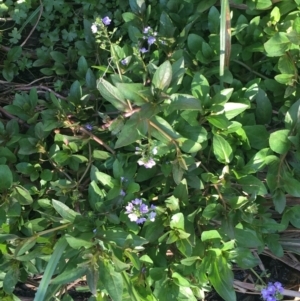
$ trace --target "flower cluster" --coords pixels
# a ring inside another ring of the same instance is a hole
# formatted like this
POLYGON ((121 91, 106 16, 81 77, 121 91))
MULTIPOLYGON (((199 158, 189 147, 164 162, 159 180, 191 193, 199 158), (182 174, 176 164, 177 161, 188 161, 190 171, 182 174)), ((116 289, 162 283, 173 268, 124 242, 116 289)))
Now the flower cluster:
POLYGON ((157 32, 154 32, 150 26, 148 26, 143 29, 143 33, 145 34, 143 37, 143 39, 147 39, 148 47, 148 49, 147 49, 144 47, 140 48, 140 52, 143 53, 145 53, 149 51, 150 46, 156 42, 156 40, 157 32))
MULTIPOLYGON (((91 29, 92 33, 96 34, 97 33, 99 28, 99 24, 95 23, 93 23, 91 27, 91 29)), ((106 26, 110 25, 111 21, 111 19, 107 16, 101 19, 103 24, 106 26)))
MULTIPOLYGON (((135 154, 140 155, 142 155, 142 159, 141 157, 137 162, 141 167, 142 165, 146 168, 151 168, 156 165, 156 163, 154 159, 153 159, 151 155, 145 155, 143 149, 139 147, 136 147, 136 151, 135 154)), ((152 154, 155 155, 156 155, 158 151, 156 146, 152 150, 152 154)))
POLYGON ((151 205, 149 209, 148 205, 144 204, 141 199, 136 199, 130 202, 126 207, 125 215, 126 214, 128 214, 129 220, 137 223, 135 224, 140 224, 144 223, 147 219, 153 222, 155 220, 156 214, 155 209, 157 208, 153 205, 151 205))
POLYGON ((275 282, 274 284, 270 282, 267 287, 261 290, 261 293, 263 300, 268 301, 277 301, 282 299, 281 293, 283 292, 283 288, 281 283, 279 282, 275 282))

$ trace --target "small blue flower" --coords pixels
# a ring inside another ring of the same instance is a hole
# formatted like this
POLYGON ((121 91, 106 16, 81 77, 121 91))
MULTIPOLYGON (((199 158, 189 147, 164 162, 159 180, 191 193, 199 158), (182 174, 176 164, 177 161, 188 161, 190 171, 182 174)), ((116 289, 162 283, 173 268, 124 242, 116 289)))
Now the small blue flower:
POLYGON ((90 124, 86 124, 85 127, 87 130, 91 131, 93 128, 94 127, 90 124))
POLYGON ((120 195, 121 196, 125 196, 126 194, 124 190, 122 189, 121 188, 120 195))
POLYGON ((143 33, 146 34, 148 34, 149 30, 151 30, 151 28, 149 25, 147 28, 146 26, 143 30, 143 33))
POLYGON ((281 295, 279 295, 283 292, 283 288, 281 283, 279 282, 275 282, 274 284, 271 282, 269 282, 267 287, 262 289, 261 292, 262 297, 264 301, 274 301, 281 300, 281 295))
POLYGON ((149 46, 155 43, 156 39, 155 37, 151 36, 149 36, 148 39, 148 44, 149 46))
POLYGON ((107 26, 110 25, 111 21, 111 19, 107 16, 102 19, 103 24, 107 26))
POLYGON ((140 47, 139 51, 144 54, 145 53, 149 52, 148 51, 145 47, 141 48, 140 47))
POLYGON ((126 58, 122 60, 121 59, 121 64, 125 66, 129 63, 128 62, 126 58))

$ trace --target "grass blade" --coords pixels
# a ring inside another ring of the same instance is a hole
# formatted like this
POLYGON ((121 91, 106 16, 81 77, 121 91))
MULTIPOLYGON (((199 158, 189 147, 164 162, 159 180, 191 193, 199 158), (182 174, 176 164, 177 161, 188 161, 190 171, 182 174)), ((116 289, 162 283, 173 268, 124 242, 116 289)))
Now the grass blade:
POLYGON ((62 238, 58 240, 54 248, 54 250, 45 270, 43 277, 40 283, 39 287, 35 296, 34 301, 39 301, 44 300, 45 295, 46 293, 52 277, 58 263, 67 245, 67 241, 63 236, 62 238))

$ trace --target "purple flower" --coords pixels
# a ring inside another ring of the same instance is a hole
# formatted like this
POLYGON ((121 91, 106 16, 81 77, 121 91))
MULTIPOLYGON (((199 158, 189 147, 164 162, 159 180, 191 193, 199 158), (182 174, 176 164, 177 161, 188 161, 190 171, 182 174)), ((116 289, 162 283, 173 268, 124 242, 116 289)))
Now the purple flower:
POLYGON ((154 212, 155 208, 155 206, 151 205, 150 210, 149 207, 140 199, 136 198, 129 203, 128 204, 125 208, 126 208, 125 214, 128 214, 128 218, 132 221, 138 223, 136 224, 141 224, 148 220, 152 221, 152 223, 155 219, 156 213, 154 212))
POLYGON ((122 189, 121 188, 120 195, 121 196, 125 196, 126 194, 124 190, 122 189))
POLYGON ((277 290, 278 291, 281 293, 283 292, 283 288, 281 283, 280 282, 276 282, 275 281, 274 286, 277 290))
POLYGON ((111 19, 107 16, 102 19, 103 24, 107 26, 110 25, 111 21, 111 19))
POLYGON ((148 34, 149 30, 151 30, 151 28, 149 25, 147 28, 146 26, 143 30, 143 33, 146 34, 148 34))
POLYGON ((153 44, 154 42, 155 44, 156 38, 152 36, 149 36, 148 39, 148 44, 149 46, 153 44))
POLYGON ((140 51, 140 52, 144 54, 145 53, 149 51, 144 47, 138 50, 140 51))
POLYGON ((154 211, 150 212, 149 216, 148 217, 150 221, 154 222, 156 216, 156 212, 152 212, 154 211))
POLYGON ((85 127, 87 130, 91 131, 93 128, 94 127, 90 124, 86 124, 85 127))
POLYGON ((125 59, 121 60, 121 64, 125 66, 128 64, 126 57, 125 59))
POLYGON ((279 294, 283 292, 283 288, 281 283, 279 282, 275 282, 274 284, 270 282, 267 287, 261 290, 261 294, 263 299, 266 301, 275 301, 279 300, 280 296, 281 295, 279 294))
POLYGON ((151 158, 146 162, 144 163, 144 167, 147 168, 151 168, 156 165, 155 161, 151 158))
POLYGON ((131 204, 137 205, 141 205, 142 204, 142 200, 137 198, 131 202, 133 203, 131 204))
POLYGON ((145 222, 146 220, 146 218, 142 217, 136 220, 137 225, 138 224, 141 224, 145 222))
POLYGON ((140 207, 140 211, 143 215, 144 214, 148 213, 149 210, 147 205, 143 204, 141 204, 140 207))
POLYGON ((133 203, 128 203, 128 205, 124 208, 126 208, 126 212, 125 213, 127 214, 132 213, 134 208, 133 203))

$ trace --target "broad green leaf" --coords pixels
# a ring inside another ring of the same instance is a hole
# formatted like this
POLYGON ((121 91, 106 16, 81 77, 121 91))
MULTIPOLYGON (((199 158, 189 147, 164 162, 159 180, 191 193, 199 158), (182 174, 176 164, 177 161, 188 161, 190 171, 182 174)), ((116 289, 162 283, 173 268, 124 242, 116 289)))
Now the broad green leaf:
POLYGON ((255 98, 256 104, 256 119, 258 124, 267 124, 271 121, 272 111, 272 106, 270 101, 265 92, 261 89, 259 89, 259 91, 255 98))
POLYGON ((272 133, 271 134, 269 140, 270 148, 275 152, 279 154, 283 154, 289 151, 291 144, 290 139, 289 141, 288 136, 290 132, 289 130, 279 130, 272 133))
POLYGON ((116 86, 119 90, 124 96, 124 97, 132 102, 137 105, 142 105, 151 101, 153 97, 152 95, 149 87, 145 87, 143 84, 138 83, 116 83, 116 86))
POLYGON ((247 269, 252 268, 256 266, 260 263, 260 260, 252 254, 252 253, 249 249, 245 248, 237 248, 232 252, 236 253, 236 257, 234 257, 234 259, 238 265, 240 267, 243 269, 247 269))
POLYGON ((115 148, 119 148, 130 144, 140 139, 147 133, 148 127, 148 123, 147 119, 141 119, 139 113, 135 113, 125 124, 118 136, 118 139, 115 145, 115 148))
POLYGON ((285 116, 285 125, 287 129, 291 129, 297 124, 300 119, 300 99, 299 99, 292 105, 288 111, 285 116))
POLYGON ((122 301, 123 287, 123 279, 121 273, 116 272, 112 263, 111 263, 106 260, 102 261, 100 261, 99 266, 99 278, 107 292, 114 301, 122 301))
POLYGON ((71 248, 76 249, 85 248, 89 248, 93 246, 95 244, 91 241, 93 237, 93 233, 82 233, 80 236, 74 237, 68 234, 65 234, 65 237, 67 241, 71 248))
POLYGON ((268 147, 269 145, 268 143, 269 135, 268 131, 267 131, 265 126, 259 125, 253 125, 249 126, 244 126, 243 128, 249 140, 251 147, 258 150, 268 147))
POLYGON ((170 226, 171 229, 179 229, 184 230, 184 217, 182 213, 177 213, 175 214, 171 217, 170 226))
POLYGON ((233 158, 233 153, 232 149, 230 145, 223 137, 216 135, 214 135, 213 140, 213 151, 218 161, 222 163, 226 164, 230 163, 233 158))
POLYGON ((262 195, 262 196, 267 194, 267 190, 263 182, 256 177, 251 175, 247 175, 247 176, 241 178, 236 181, 241 185, 242 185, 242 189, 249 194, 262 195))
POLYGON ((12 294, 19 279, 20 273, 19 267, 16 264, 15 266, 11 266, 10 268, 5 275, 3 281, 3 288, 4 292, 10 295, 12 294))
POLYGON ((52 200, 52 204, 54 208, 66 221, 73 222, 75 221, 76 216, 80 216, 78 215, 80 214, 71 209, 63 203, 59 201, 55 200, 52 200))
POLYGON ((129 4, 132 11, 136 14, 142 14, 144 13, 146 9, 146 5, 144 0, 129 0, 129 4))
POLYGON ((10 168, 6 165, 0 165, 0 190, 1 192, 8 189, 12 186, 13 180, 12 172, 11 172, 10 168))
POLYGON ((158 89, 162 91, 168 88, 171 82, 172 78, 172 67, 169 61, 165 61, 162 65, 161 64, 155 72, 152 81, 152 83, 156 89, 158 89))
POLYGON ((199 72, 195 73, 191 86, 193 96, 201 100, 203 100, 207 98, 209 98, 209 94, 210 88, 209 84, 206 78, 199 72))
POLYGON ((103 97, 119 110, 122 111, 128 111, 130 110, 124 96, 123 95, 119 90, 107 81, 104 79, 100 79, 97 83, 97 88, 103 97))
POLYGON ((205 241, 213 239, 222 239, 222 238, 217 230, 209 230, 207 231, 203 231, 201 234, 201 241, 205 241))
POLYGON ((264 47, 267 53, 267 56, 271 57, 275 57, 284 55, 286 51, 290 48, 291 44, 290 40, 288 38, 286 33, 284 32, 277 32, 271 38, 271 39, 264 44, 264 47))
POLYGON ((271 0, 257 0, 256 3, 256 9, 261 10, 267 9, 272 7, 272 3, 273 4, 271 0))
POLYGON ((32 204, 33 200, 28 190, 21 186, 15 186, 13 192, 13 197, 20 203, 18 204, 24 205, 28 205, 32 204))
POLYGON ((228 102, 224 104, 225 117, 226 116, 229 121, 244 111, 249 107, 247 104, 239 103, 234 103, 228 102))
POLYGON ((169 100, 164 103, 167 105, 166 111, 169 113, 175 110, 195 110, 201 112, 202 112, 202 108, 201 101, 198 99, 193 97, 193 96, 186 94, 172 94, 169 100))
POLYGON ((222 256, 217 256, 213 262, 211 262, 210 269, 208 276, 209 279, 214 288, 221 297, 226 301, 236 301, 236 295, 235 291, 233 287, 233 274, 232 270, 228 267, 228 264, 226 258, 222 256))
POLYGON ((285 173, 283 177, 283 186, 286 192, 291 195, 295 197, 300 197, 300 182, 294 178, 291 174, 287 173, 285 173))
POLYGON ((286 206, 286 197, 284 191, 280 190, 282 189, 277 189, 272 195, 272 200, 274 205, 277 212, 281 214, 284 210, 286 206))

